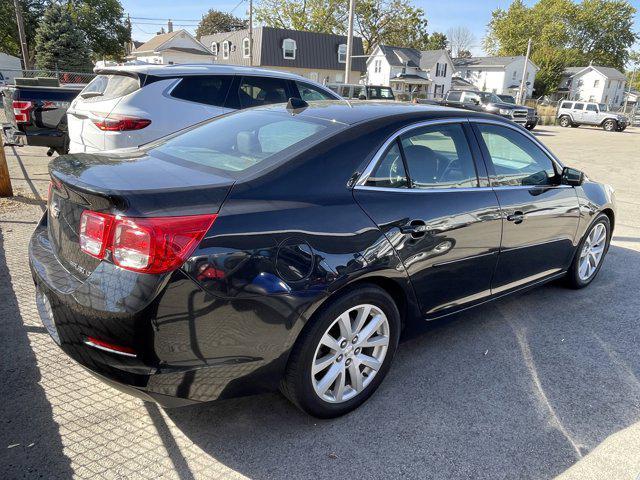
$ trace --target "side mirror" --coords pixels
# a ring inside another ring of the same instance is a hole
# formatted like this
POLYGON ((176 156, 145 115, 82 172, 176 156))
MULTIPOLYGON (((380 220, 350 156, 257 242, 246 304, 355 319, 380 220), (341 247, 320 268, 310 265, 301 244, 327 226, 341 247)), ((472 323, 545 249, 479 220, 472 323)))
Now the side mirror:
POLYGON ((565 185, 576 186, 581 186, 584 182, 584 174, 582 171, 572 168, 568 167, 564 167, 562 172, 561 179, 561 183, 565 185))

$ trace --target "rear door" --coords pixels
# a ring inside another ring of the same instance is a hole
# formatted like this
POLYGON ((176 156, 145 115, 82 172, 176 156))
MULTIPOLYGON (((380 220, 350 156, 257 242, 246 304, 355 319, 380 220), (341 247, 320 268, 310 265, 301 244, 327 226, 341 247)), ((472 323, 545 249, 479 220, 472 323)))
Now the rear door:
POLYGON ((490 295, 491 278, 496 265, 502 228, 499 208, 495 194, 488 186, 484 165, 479 160, 480 154, 475 141, 469 142, 470 131, 467 122, 451 120, 444 123, 428 122, 409 127, 390 138, 374 159, 368 171, 359 181, 354 190, 355 199, 386 235, 404 264, 418 297, 423 314, 427 317, 436 317, 478 302, 490 295))
POLYGON ((107 118, 122 97, 139 89, 140 87, 138 77, 115 74, 113 75, 97 75, 82 91, 71 104, 67 112, 67 119, 70 143, 70 153, 98 151, 105 150, 105 132, 96 127, 93 122, 97 118, 107 118))
POLYGON ((575 122, 582 123, 583 121, 583 117, 584 103, 578 102, 577 102, 573 104, 573 108, 571 110, 572 117, 575 122))
POLYGON ((579 219, 579 203, 574 187, 560 184, 560 168, 542 146, 531 136, 518 127, 505 124, 474 121, 473 125, 487 164, 490 180, 502 210, 503 226, 501 247, 492 287, 493 294, 500 294, 558 273, 567 268, 575 251, 573 241, 577 231, 579 219))

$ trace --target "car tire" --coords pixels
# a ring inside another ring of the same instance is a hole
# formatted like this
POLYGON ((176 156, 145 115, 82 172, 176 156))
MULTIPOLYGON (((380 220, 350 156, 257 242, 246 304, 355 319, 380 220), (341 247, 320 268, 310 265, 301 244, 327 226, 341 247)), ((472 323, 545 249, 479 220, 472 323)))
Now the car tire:
POLYGON ((588 286, 596 277, 603 263, 610 244, 611 236, 611 224, 607 214, 599 214, 591 224, 585 233, 577 249, 571 265, 567 273, 567 279, 568 285, 572 288, 579 289, 588 286), (584 260, 590 265, 588 271, 584 271, 584 260), (599 257, 592 255, 601 248, 599 257))
POLYGON ((399 310, 393 300, 383 289, 373 285, 364 285, 339 295, 329 303, 306 324, 291 352, 281 387, 283 394, 299 408, 310 415, 321 418, 334 418, 350 412, 366 401, 376 390, 388 372, 397 348, 401 325, 399 310), (351 336, 344 329, 345 323, 340 319, 348 321, 351 336), (379 345, 374 347, 366 346, 370 341, 379 345), (376 370, 368 365, 377 366, 376 370))
POLYGON ((617 123, 615 120, 609 119, 610 120, 605 120, 602 125, 603 129, 606 131, 615 131, 617 128, 617 123))
POLYGON ((566 115, 564 115, 559 118, 559 125, 562 127, 566 128, 572 126, 572 122, 570 117, 566 115))
POLYGON ((527 124, 526 123, 525 127, 527 130, 532 131, 535 127, 535 125, 527 124))

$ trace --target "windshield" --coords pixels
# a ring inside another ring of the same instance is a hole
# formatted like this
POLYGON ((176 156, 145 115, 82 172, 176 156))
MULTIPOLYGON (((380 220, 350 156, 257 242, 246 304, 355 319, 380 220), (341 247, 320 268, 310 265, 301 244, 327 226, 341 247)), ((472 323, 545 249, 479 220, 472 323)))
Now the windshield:
POLYGON ((489 102, 493 103, 502 103, 502 101, 496 94, 489 92, 480 92, 479 94, 485 104, 489 102))
POLYGON ((281 158, 286 155, 307 148, 316 141, 326 137, 341 128, 341 124, 318 119, 293 117, 282 112, 272 112, 245 110, 233 114, 220 117, 173 137, 169 137, 166 141, 150 146, 149 152, 169 161, 190 162, 230 172, 241 172, 275 156, 281 158))
POLYGON ((608 111, 608 108, 606 104, 601 103, 599 104, 598 105, 601 112, 605 112, 608 111))
POLYGON ((515 104, 516 102, 514 97, 510 95, 500 95, 499 98, 504 102, 512 104, 515 104))

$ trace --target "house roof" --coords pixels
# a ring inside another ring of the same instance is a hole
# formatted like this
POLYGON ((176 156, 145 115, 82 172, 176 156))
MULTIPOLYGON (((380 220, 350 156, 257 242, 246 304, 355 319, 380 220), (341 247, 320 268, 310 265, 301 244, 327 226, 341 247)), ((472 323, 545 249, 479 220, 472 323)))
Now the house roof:
POLYGON ((167 43, 175 37, 181 34, 185 34, 189 38, 193 40, 195 46, 201 46, 201 48, 176 47, 168 46, 161 50, 166 50, 171 49, 171 50, 202 54, 208 54, 208 50, 203 45, 184 29, 171 32, 160 34, 157 35, 146 42, 136 47, 131 53, 133 54, 145 52, 151 52, 158 51, 163 45, 167 43))
POLYGON ((200 55, 211 56, 211 52, 206 52, 202 50, 193 48, 181 47, 170 47, 165 50, 167 50, 176 51, 186 53, 195 54, 200 55))
MULTIPOLYGON (((254 65, 261 66, 306 68, 324 70, 344 70, 346 64, 338 62, 338 51, 339 45, 347 43, 347 36, 262 26, 253 29, 254 43, 254 65), (295 59, 283 59, 282 43, 286 39, 293 39, 296 43, 296 50, 295 59)), ((248 37, 248 29, 238 30, 239 31, 220 33, 201 37, 200 41, 209 49, 214 41, 220 45, 227 40, 231 45, 229 59, 223 59, 220 54, 216 59, 216 63, 248 64, 247 60, 243 58, 241 46, 243 39, 248 37)), ((352 56, 365 56, 361 37, 353 37, 352 56)), ((366 70, 364 58, 352 58, 352 71, 362 71, 366 70)))
MULTIPOLYGON (((454 66, 458 68, 465 67, 474 67, 478 68, 485 67, 492 67, 503 68, 519 59, 524 58, 524 56, 488 56, 484 57, 474 57, 466 58, 458 57, 453 59, 454 66)), ((530 59, 529 61, 538 68, 530 59)))
POLYGON ((388 62, 391 66, 397 66, 401 67, 406 66, 420 68, 426 71, 430 70, 432 67, 443 54, 447 54, 446 50, 434 50, 422 51, 412 48, 401 47, 385 45, 378 45, 378 46, 388 62))
POLYGON ((451 82, 451 90, 469 90, 480 91, 477 87, 470 82, 462 78, 457 76, 453 76, 451 82))
POLYGON ((597 71, 609 79, 620 80, 626 80, 626 76, 618 70, 616 68, 593 65, 578 67, 566 67, 562 75, 571 77, 585 70, 590 68, 597 71))

